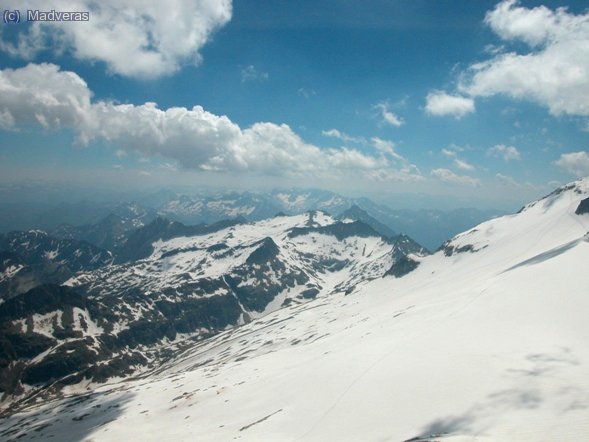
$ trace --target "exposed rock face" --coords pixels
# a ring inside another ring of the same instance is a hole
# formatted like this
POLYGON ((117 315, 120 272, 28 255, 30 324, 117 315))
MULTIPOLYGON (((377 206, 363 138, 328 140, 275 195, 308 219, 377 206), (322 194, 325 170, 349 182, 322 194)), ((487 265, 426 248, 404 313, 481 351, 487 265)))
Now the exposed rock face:
POLYGON ((60 284, 64 282, 77 272, 97 269, 111 264, 114 259, 112 254, 108 251, 86 242, 74 239, 57 239, 42 231, 34 230, 32 231, 15 231, 0 236, 0 299, 6 299, 25 292, 37 286, 48 283, 60 284))
POLYGON ((473 252, 475 252, 474 246, 470 244, 458 247, 454 246, 450 244, 444 244, 442 247, 443 252, 444 250, 444 255, 449 257, 456 253, 473 252))
POLYGON ((236 323, 242 312, 237 300, 229 297, 213 296, 197 301, 188 299, 183 303, 172 303, 161 299, 156 302, 133 300, 133 294, 129 293, 118 301, 114 297, 98 299, 82 296, 70 287, 54 285, 43 285, 0 304, 0 391, 13 395, 22 391, 22 384, 37 386, 57 381, 62 385, 76 383, 85 378, 100 382, 112 376, 121 376, 132 372, 154 358, 165 356, 167 349, 152 347, 165 339, 174 340, 178 333, 191 333, 202 328, 208 329, 200 337, 208 336, 236 323), (125 326, 121 324, 122 311, 127 313, 125 326), (138 316, 133 313, 143 308, 143 314, 138 316), (152 309, 147 311, 144 304, 152 304, 152 309))
POLYGON ((404 256, 395 262, 387 272, 387 275, 391 275, 397 278, 403 277, 414 270, 419 266, 419 262, 414 260, 406 256, 404 256))
POLYGON ((350 208, 342 213, 339 218, 343 220, 348 219, 359 221, 361 221, 369 225, 376 231, 381 235, 385 237, 393 237, 397 234, 390 228, 373 217, 369 215, 366 211, 362 209, 357 205, 353 204, 350 208))
POLYGON ((66 266, 72 272, 83 270, 93 270, 113 262, 113 257, 111 253, 92 244, 83 241, 67 239, 63 240, 55 238, 43 231, 33 230, 31 231, 15 231, 0 236, 0 250, 11 252, 16 255, 29 265, 42 265, 51 262, 66 266))
POLYGON ((290 230, 289 237, 293 238, 299 236, 311 233, 316 233, 332 235, 336 237, 340 241, 348 237, 355 236, 363 237, 376 236, 380 236, 371 226, 361 221, 357 221, 350 223, 343 223, 339 222, 325 226, 311 227, 297 227, 290 230))
POLYGON ((580 215, 589 213, 589 198, 585 198, 587 199, 582 200, 577 208, 575 212, 578 215, 580 215))
POLYGON ((234 225, 240 224, 246 221, 242 218, 220 221, 211 225, 201 224, 193 226, 188 226, 176 221, 172 221, 162 218, 158 218, 150 223, 132 232, 121 246, 114 251, 117 263, 122 263, 134 261, 148 257, 153 251, 153 243, 158 240, 165 240, 182 236, 191 236, 212 233, 234 225))

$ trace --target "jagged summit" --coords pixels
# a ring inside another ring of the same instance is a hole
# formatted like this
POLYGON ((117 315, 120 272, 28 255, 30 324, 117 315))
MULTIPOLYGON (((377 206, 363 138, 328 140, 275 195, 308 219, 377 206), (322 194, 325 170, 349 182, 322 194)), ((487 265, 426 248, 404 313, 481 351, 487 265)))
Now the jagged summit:
POLYGON ((374 229, 380 234, 386 237, 392 238, 397 234, 390 228, 373 217, 369 215, 366 211, 354 203, 350 208, 343 212, 338 218, 344 221, 361 221, 369 225, 374 229))

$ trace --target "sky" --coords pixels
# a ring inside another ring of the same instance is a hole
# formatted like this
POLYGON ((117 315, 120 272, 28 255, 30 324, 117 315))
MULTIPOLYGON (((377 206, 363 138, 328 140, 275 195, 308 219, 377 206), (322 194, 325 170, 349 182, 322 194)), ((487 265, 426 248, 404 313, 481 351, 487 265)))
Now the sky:
POLYGON ((10 0, 1 6, 21 13, 21 23, 1 23, 0 60, 0 184, 57 182, 74 187, 93 186, 117 189, 146 189, 161 186, 214 186, 242 190, 282 187, 321 187, 355 197, 363 195, 394 203, 402 198, 435 204, 513 209, 589 172, 589 8, 585 1, 333 0, 218 0, 128 1, 124 7, 115 0, 96 2, 89 0, 22 0, 11 5, 10 0), (89 12, 89 21, 27 21, 27 10, 89 12))

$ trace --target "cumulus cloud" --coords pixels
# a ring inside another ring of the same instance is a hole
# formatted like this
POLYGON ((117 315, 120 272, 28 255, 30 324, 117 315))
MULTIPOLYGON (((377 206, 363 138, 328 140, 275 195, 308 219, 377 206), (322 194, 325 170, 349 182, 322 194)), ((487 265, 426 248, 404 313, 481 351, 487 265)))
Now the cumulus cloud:
POLYGON ((206 171, 255 173, 265 175, 284 175, 294 177, 310 176, 320 178, 366 177, 377 180, 409 180, 422 179, 415 167, 406 164, 396 170, 383 155, 374 156, 349 148, 323 149, 302 140, 289 126, 262 122, 243 129, 226 117, 215 115, 198 106, 192 108, 176 107, 161 109, 154 103, 135 105, 92 100, 92 94, 83 79, 73 72, 66 72, 51 64, 31 64, 21 69, 5 69, 0 71, 0 114, 9 128, 17 128, 23 125, 38 124, 49 130, 64 128, 74 130, 78 144, 86 145, 94 141, 105 141, 116 149, 127 152, 132 151, 145 158, 159 156, 174 160, 182 167, 206 171))
POLYGON ((241 70, 241 81, 242 83, 250 81, 256 81, 261 82, 266 80, 269 78, 269 74, 266 72, 262 72, 256 69, 252 64, 241 70))
POLYGON ((383 122, 386 124, 396 127, 399 127, 404 124, 404 120, 389 110, 389 106, 385 103, 379 103, 374 106, 379 112, 383 122))
POLYGON ((504 0, 485 16, 485 22, 499 37, 508 42, 523 42, 528 48, 526 53, 511 52, 501 53, 488 60, 474 64, 462 75, 459 91, 472 97, 486 97, 502 94, 512 98, 529 100, 545 107, 554 115, 566 114, 581 116, 589 116, 589 12, 577 15, 568 12, 566 8, 550 9, 544 6, 529 8, 522 7, 517 0, 504 0))
POLYGON ((516 147, 512 146, 507 146, 502 144, 498 144, 488 149, 487 152, 488 155, 502 158, 506 162, 514 160, 520 160, 521 158, 520 152, 518 151, 516 147))
POLYGON ((555 164, 562 168, 568 172, 578 177, 582 177, 589 176, 589 154, 585 151, 580 151, 576 152, 562 154, 559 159, 555 164))
POLYGON ((475 107, 474 100, 467 97, 456 95, 451 95, 443 91, 433 91, 428 94, 426 98, 426 103, 425 110, 428 115, 437 116, 444 116, 448 115, 453 116, 459 119, 466 115, 475 111, 475 107))
POLYGON ((6 116, 5 121, 10 123, 7 127, 14 127, 17 123, 38 123, 45 127, 82 127, 88 124, 91 94, 84 80, 72 72, 61 72, 57 66, 49 64, 32 64, 20 69, 7 69, 0 71, 0 113, 6 116))
MULTIPOLYGON (((90 11, 90 20, 83 22, 34 22, 25 27, 21 27, 15 44, 0 40, 0 49, 14 56, 33 59, 39 51, 50 50, 58 53, 66 51, 77 59, 104 62, 113 73, 133 77, 154 78, 177 71, 183 63, 198 64, 201 60, 200 51, 216 30, 226 24, 232 17, 232 0, 171 0, 164 2, 157 0, 133 0, 122 3, 116 0, 72 0, 67 3, 67 11, 90 11)), ((64 10, 64 3, 60 0, 47 0, 43 2, 43 10, 64 10)), ((21 0, 18 5, 21 11, 40 8, 37 0, 21 0)))
POLYGON ((451 171, 447 169, 441 168, 431 170, 431 175, 435 178, 441 181, 454 184, 470 186, 477 187, 481 184, 479 179, 464 175, 458 175, 451 171))

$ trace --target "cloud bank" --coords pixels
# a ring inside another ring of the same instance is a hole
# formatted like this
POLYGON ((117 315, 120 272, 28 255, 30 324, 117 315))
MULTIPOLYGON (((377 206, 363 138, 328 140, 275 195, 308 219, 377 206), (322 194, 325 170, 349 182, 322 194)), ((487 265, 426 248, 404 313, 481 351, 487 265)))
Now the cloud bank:
POLYGON ((295 177, 309 176, 330 179, 360 177, 380 181, 402 181, 423 179, 418 169, 407 162, 395 168, 389 159, 397 160, 402 158, 394 152, 394 145, 378 140, 379 153, 372 155, 350 148, 321 148, 305 142, 287 125, 261 122, 243 129, 226 117, 215 115, 198 106, 192 108, 174 107, 163 110, 154 103, 135 105, 92 100, 92 93, 83 79, 73 72, 61 71, 58 66, 51 64, 30 64, 24 68, 0 70, 0 120, 4 129, 17 129, 24 125, 40 125, 48 129, 69 129, 75 131, 77 144, 86 145, 94 141, 107 141, 119 153, 133 151, 144 157, 158 156, 175 160, 184 168, 208 171, 246 173, 295 177), (386 146, 388 155, 381 154, 386 146))

